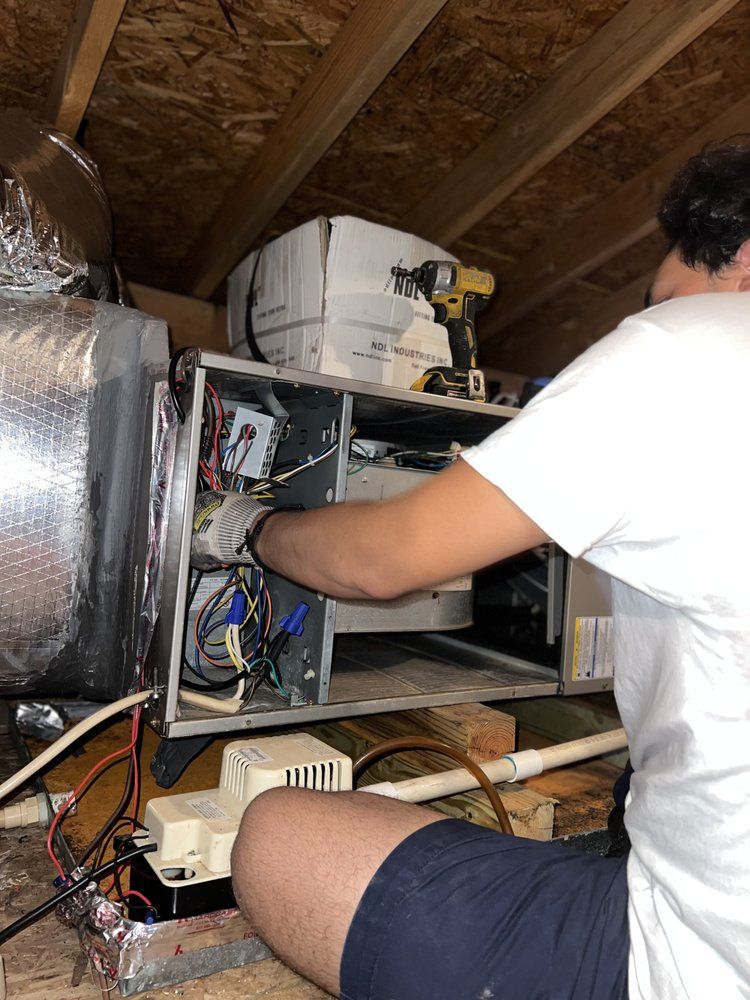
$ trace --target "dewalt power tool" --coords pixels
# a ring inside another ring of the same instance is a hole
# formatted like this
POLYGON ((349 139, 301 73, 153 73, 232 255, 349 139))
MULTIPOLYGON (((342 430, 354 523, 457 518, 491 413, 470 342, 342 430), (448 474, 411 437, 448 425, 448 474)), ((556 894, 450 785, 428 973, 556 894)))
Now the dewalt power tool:
POLYGON ((414 390, 460 398, 466 398, 485 401, 484 373, 478 368, 477 342, 474 321, 477 312, 484 308, 495 290, 495 280, 492 274, 476 267, 465 266, 457 262, 428 260, 411 271, 402 267, 392 267, 392 274, 410 277, 434 309, 435 321, 447 328, 452 363, 451 367, 438 366, 430 368, 410 387, 414 390))

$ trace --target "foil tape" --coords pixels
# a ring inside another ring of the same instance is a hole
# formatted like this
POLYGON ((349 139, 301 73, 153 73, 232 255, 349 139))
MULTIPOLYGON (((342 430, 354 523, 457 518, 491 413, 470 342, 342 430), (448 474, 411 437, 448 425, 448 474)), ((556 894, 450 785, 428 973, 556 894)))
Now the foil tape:
POLYGON ((177 425, 177 416, 167 384, 158 386, 151 459, 151 475, 149 487, 148 542, 145 569, 145 585, 140 617, 137 651, 137 661, 139 673, 143 670, 153 634, 160 611, 162 586, 162 552, 166 543, 172 477, 175 453, 177 425))
POLYGON ((97 168, 86 152, 67 136, 48 128, 34 124, 12 112, 0 112, 0 289, 48 291, 103 300, 117 300, 118 290, 112 263, 112 225, 110 208, 97 168))

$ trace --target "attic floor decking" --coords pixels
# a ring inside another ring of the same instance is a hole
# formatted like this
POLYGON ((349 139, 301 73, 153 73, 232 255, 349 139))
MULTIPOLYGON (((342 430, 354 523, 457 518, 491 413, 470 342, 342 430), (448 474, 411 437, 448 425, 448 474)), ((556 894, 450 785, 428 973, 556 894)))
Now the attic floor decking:
MULTIPOLYGON (((93 981, 88 966, 81 964, 82 955, 76 932, 62 925, 53 913, 10 940, 3 948, 8 1000, 103 1000, 103 996, 119 997, 119 990, 106 995, 93 981)), ((271 957, 253 964, 140 995, 146 1000, 241 1000, 324 1000, 328 996, 271 957)), ((52 895, 52 868, 46 852, 46 831, 34 827, 0 832, 0 918, 4 927, 52 895)), ((74 851, 97 830, 120 795, 121 769, 117 767, 105 773, 96 792, 83 801, 81 815, 72 817, 67 832, 74 851)), ((68 788, 82 778, 94 760, 127 741, 127 722, 105 730, 85 745, 85 754, 67 757, 47 782, 52 790, 68 788)), ((192 788, 215 786, 222 747, 213 747, 189 768, 192 788)), ((0 776, 5 779, 25 763, 0 722, 0 776)), ((145 768, 143 801, 160 792, 148 771, 148 762, 156 744, 156 736, 146 729, 143 754, 145 768)))
MULTIPOLYGON (((77 935, 51 915, 12 939, 1 951, 5 961, 8 998, 31 1000, 102 1000, 101 988, 93 983, 88 968, 75 965, 81 956, 77 935), (81 981, 77 988, 72 985, 75 969, 81 981)), ((174 986, 150 991, 140 996, 154 1000, 178 997, 185 1000, 325 1000, 326 995, 272 958, 250 965, 174 986)), ((46 852, 44 830, 32 829, 0 832, 0 919, 5 926, 50 896, 52 891, 51 868, 46 852)), ((544 775, 530 782, 537 790, 561 800, 556 813, 555 834, 559 836, 602 825, 609 807, 609 793, 619 770, 602 761, 594 761, 544 775)), ((83 800, 80 812, 66 821, 65 832, 74 853, 87 843, 109 814, 121 791, 122 767, 106 771, 93 794, 83 800)), ((47 784, 51 791, 67 790, 79 781, 97 759, 128 741, 129 723, 122 721, 102 731, 81 746, 83 752, 66 758, 48 775, 47 784)), ((216 786, 224 740, 217 740, 196 760, 192 762, 173 791, 197 790, 216 786)), ((147 766, 158 741, 153 731, 145 729, 143 751, 143 803, 156 794, 169 794, 156 786, 147 766)), ((23 762, 0 725, 0 777, 13 773, 23 762)), ((549 742, 521 732, 521 744, 549 742)), ((31 743, 31 752, 39 752, 43 745, 31 743)), ((119 997, 118 990, 108 996, 119 997)))

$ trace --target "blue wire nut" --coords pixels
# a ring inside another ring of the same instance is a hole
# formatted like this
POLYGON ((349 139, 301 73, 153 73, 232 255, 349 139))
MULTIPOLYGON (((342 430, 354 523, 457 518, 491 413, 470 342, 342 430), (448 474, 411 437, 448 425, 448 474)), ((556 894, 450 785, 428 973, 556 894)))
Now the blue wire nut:
POLYGON ((304 630, 304 621, 310 609, 308 604, 300 601, 293 612, 289 615, 283 617, 279 623, 279 628, 283 630, 291 635, 298 636, 302 634, 304 630))
POLYGON ((239 589, 234 593, 231 602, 230 609, 224 618, 227 625, 241 625, 245 620, 247 612, 247 601, 246 596, 243 590, 239 589))

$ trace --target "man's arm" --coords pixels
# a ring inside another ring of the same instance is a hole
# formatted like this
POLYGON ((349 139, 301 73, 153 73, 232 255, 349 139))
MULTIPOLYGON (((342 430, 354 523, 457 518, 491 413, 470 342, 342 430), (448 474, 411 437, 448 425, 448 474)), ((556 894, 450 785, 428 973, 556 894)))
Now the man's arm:
POLYGON ((270 519, 260 534, 257 550, 260 558, 269 568, 314 590, 339 598, 391 599, 468 573, 548 541, 547 535, 500 490, 461 459, 417 489, 379 503, 350 503, 298 513, 282 513, 270 519))

